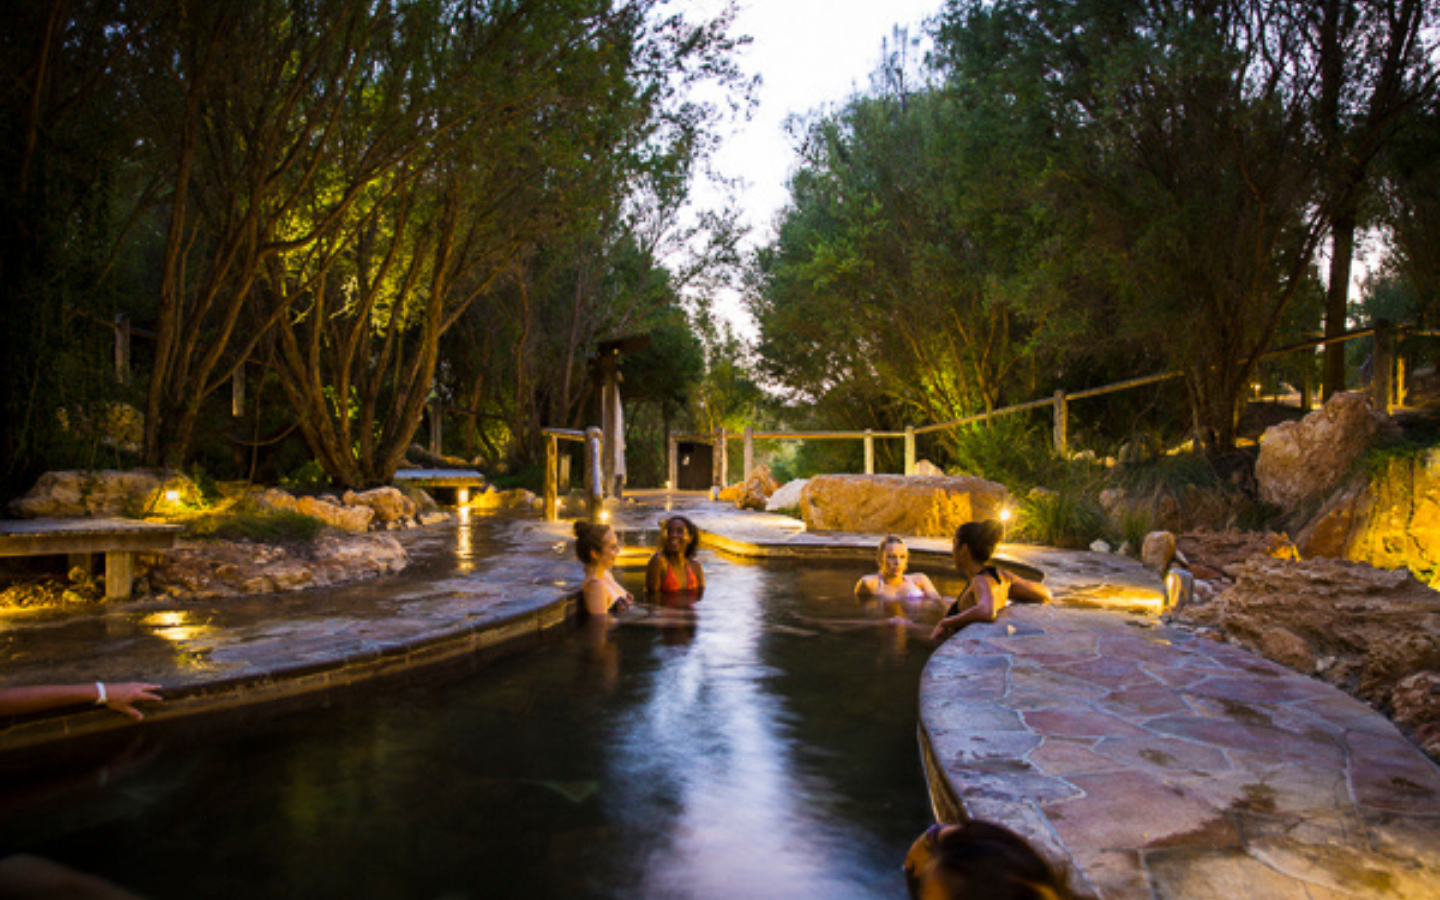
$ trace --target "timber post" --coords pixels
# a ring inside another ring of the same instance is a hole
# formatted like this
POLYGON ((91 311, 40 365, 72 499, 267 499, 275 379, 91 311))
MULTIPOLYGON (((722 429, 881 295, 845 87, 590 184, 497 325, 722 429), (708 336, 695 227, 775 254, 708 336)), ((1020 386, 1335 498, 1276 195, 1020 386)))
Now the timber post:
POLYGON ((603 513, 603 490, 604 476, 602 454, 604 435, 602 429, 592 426, 586 429, 585 493, 586 491, 588 519, 593 523, 600 523, 603 513))
POLYGON ((727 486, 728 474, 728 440, 725 428, 719 427, 715 431, 712 474, 715 486, 722 490, 727 486))
POLYGON ((1379 319, 1374 324, 1375 346, 1372 360, 1373 366, 1372 396, 1376 410, 1389 414, 1393 408, 1394 335, 1391 324, 1387 319, 1379 319))
POLYGON ((1065 392, 1057 389, 1054 394, 1054 401, 1053 444, 1056 455, 1062 459, 1068 458, 1068 403, 1065 392))
POLYGON ((546 434, 543 506, 544 521, 553 522, 558 519, 558 438, 552 434, 546 434))
POLYGON ((874 474, 874 429, 866 429, 864 439, 864 471, 866 475, 874 474))
POLYGON ((667 477, 666 490, 673 491, 678 489, 678 437, 673 433, 667 433, 667 477))
POLYGON ((748 424, 744 427, 743 452, 743 480, 748 483, 754 468, 754 431, 752 425, 748 424))
POLYGON ((907 425, 905 429, 904 446, 904 475, 915 475, 916 463, 915 429, 914 425, 907 425))

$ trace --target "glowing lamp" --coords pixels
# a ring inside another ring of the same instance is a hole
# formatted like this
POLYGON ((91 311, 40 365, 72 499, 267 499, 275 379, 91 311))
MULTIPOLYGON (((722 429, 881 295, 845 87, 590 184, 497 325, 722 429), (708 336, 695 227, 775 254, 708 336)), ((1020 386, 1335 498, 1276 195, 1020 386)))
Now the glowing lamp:
POLYGON ((167 502, 174 503, 180 501, 180 491, 176 489, 169 489, 164 492, 164 497, 167 502))
POLYGON ((999 514, 999 517, 1002 522, 1008 522, 1012 517, 1012 511, 1008 508, 1002 508, 999 514))
POLYGON ((470 495, 469 489, 465 487, 458 488, 457 497, 457 501, 459 505, 463 506, 469 503, 470 495))

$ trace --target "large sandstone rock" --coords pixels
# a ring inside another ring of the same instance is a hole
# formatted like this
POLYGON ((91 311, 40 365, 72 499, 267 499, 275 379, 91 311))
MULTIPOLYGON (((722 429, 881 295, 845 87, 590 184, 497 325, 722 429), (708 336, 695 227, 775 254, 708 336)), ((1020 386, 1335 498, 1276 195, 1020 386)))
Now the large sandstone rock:
POLYGON ((1358 563, 1325 559, 1289 561, 1257 555, 1233 568, 1235 583, 1208 604, 1181 609, 1179 616, 1190 621, 1218 627, 1233 639, 1281 663, 1320 674, 1327 681, 1387 710, 1394 706, 1396 686, 1414 674, 1440 669, 1440 594, 1415 580, 1406 570, 1384 570, 1358 563))
POLYGON ((294 511, 323 520, 327 525, 349 531, 358 532, 367 531, 375 514, 373 509, 367 506, 356 506, 348 507, 309 496, 296 499, 294 511))
POLYGON ((811 479, 802 492, 801 509, 803 519, 809 529, 951 537, 959 525, 972 520, 997 517, 1010 496, 1003 486, 977 477, 954 476, 938 477, 887 475, 822 475, 811 479))
POLYGON ((324 536, 314 542, 296 547, 228 541, 180 541, 171 552, 142 555, 140 569, 152 593, 183 599, 226 597, 324 586, 371 578, 400 570, 408 564, 408 556, 398 541, 388 534, 324 536))
POLYGON ((755 467, 744 483, 739 497, 735 500, 737 508, 761 511, 765 510, 768 498, 779 489, 779 485, 772 475, 768 466, 763 463, 755 467))
MULTIPOLYGON (((111 517, 129 514, 138 514, 155 505, 168 482, 162 473, 153 470, 56 471, 44 473, 26 495, 12 502, 11 509, 18 516, 24 518, 56 517, 63 518, 111 517)), ((170 486, 188 495, 196 493, 193 483, 182 476, 170 476, 170 486)))
POLYGON ((496 490, 493 485, 488 487, 482 492, 473 494, 469 506, 476 509, 529 508, 533 506, 537 498, 534 493, 524 489, 518 488, 507 490, 496 490))
POLYGON ((345 507, 366 506, 374 511, 374 522, 385 523, 404 519, 414 516, 418 510, 418 504, 394 487, 380 487, 362 492, 345 491, 342 500, 345 507))
POLYGON ((1321 556, 1362 561, 1381 568, 1405 568, 1430 585, 1440 584, 1440 448, 1411 456, 1390 456, 1337 492, 1298 536, 1299 548, 1308 557, 1321 556))
POLYGON ((920 459, 915 464, 914 476, 943 476, 946 474, 943 469, 926 459, 920 459))
POLYGON ((787 483, 771 494, 766 504, 766 511, 776 511, 800 507, 801 494, 809 479, 797 479, 787 483))
POLYGON ((1386 423, 1386 417, 1376 412, 1368 395, 1351 392, 1336 395, 1321 408, 1299 420, 1276 425, 1264 431, 1255 472, 1261 499, 1285 510, 1293 510, 1324 498, 1337 488, 1356 460, 1386 423))

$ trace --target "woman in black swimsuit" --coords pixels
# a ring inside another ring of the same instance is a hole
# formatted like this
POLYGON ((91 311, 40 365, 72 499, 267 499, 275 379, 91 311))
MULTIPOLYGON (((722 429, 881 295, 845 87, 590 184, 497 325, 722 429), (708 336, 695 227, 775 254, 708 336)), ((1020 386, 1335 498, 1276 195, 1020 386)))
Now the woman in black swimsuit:
POLYGON ((952 605, 932 633, 932 641, 941 642, 972 622, 992 622, 1012 599, 1024 601, 1049 603, 1052 598, 1050 590, 1042 584, 1034 582, 987 564, 1004 533, 1002 523, 994 519, 964 523, 956 532, 952 553, 957 570, 968 578, 969 584, 952 605))

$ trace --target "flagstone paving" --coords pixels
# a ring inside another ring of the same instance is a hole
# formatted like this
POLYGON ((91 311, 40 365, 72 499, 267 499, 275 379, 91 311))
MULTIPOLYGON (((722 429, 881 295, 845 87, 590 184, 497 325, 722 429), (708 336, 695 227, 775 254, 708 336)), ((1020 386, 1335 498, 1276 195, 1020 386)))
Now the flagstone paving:
MULTIPOLYGON (((1157 623, 1161 586, 1154 575, 1124 556, 1002 545, 1002 556, 1043 572, 1059 601, 1055 607, 1012 606, 995 624, 969 627, 934 652, 920 684, 922 742, 937 815, 986 817, 1018 829, 1071 871, 1078 891, 1100 898, 1440 898, 1440 771, 1377 712, 1336 690, 1236 648, 1157 623)), ((564 621, 580 573, 568 546, 570 524, 487 515, 456 534, 453 525, 402 534, 416 562, 406 572, 362 584, 279 595, 207 601, 144 600, 80 610, 0 613, 1 676, 6 684, 139 679, 162 683, 167 702, 147 710, 149 722, 349 686, 377 677, 511 646, 564 621)), ((869 560, 879 535, 808 533, 786 517, 737 511, 692 494, 645 492, 611 508, 616 527, 638 537, 653 532, 667 511, 683 511, 704 528, 706 545, 738 555, 869 560)), ((0 724, 0 753, 136 725, 107 711, 93 709, 0 724)), ((948 540, 909 539, 915 565, 948 568, 948 540)))
POLYGON ((1071 869, 1078 890, 1108 900, 1227 897, 1308 898, 1440 898, 1440 771, 1375 710, 1329 686, 1231 646, 1134 616, 1057 607, 1013 607, 995 623, 966 629, 934 653, 921 680, 921 719, 933 758, 932 781, 941 815, 983 818, 1011 825, 1071 869))

